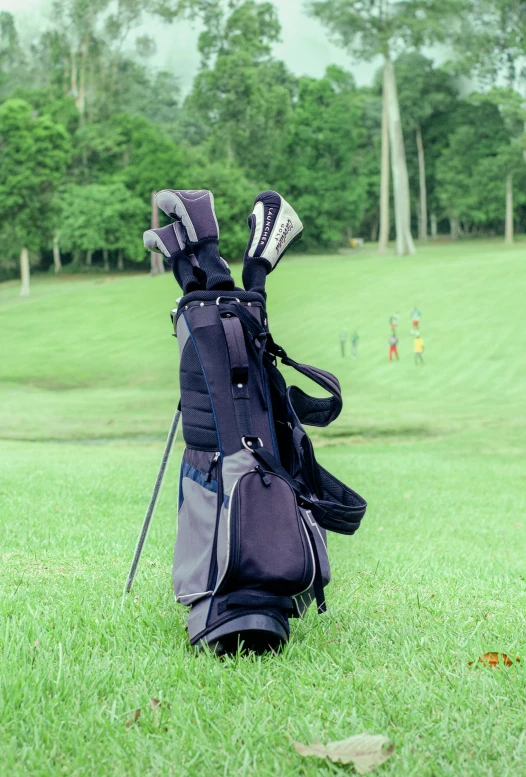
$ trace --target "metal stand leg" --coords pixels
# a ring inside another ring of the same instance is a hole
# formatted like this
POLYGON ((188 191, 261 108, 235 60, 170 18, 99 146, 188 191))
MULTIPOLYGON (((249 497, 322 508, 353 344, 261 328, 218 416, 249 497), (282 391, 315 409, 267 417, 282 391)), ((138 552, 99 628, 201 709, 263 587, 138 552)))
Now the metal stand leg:
POLYGON ((151 521, 153 517, 169 459, 177 434, 181 416, 180 401, 171 425, 159 470, 140 534, 138 540, 134 556, 126 584, 126 592, 129 593, 132 587, 151 521))

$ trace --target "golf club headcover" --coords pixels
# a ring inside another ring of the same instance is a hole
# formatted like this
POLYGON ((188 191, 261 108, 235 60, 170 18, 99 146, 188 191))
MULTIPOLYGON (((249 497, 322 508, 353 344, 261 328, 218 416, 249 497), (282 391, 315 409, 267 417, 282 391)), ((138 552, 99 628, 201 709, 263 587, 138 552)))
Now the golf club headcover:
POLYGON ((197 260, 194 256, 189 256, 186 251, 185 231, 180 223, 174 223, 161 228, 151 229, 144 232, 143 237, 144 247, 151 251, 158 251, 166 257, 172 268, 173 273, 184 294, 204 288, 204 282, 198 278, 199 270, 197 260))
POLYGON ((218 245, 219 239, 219 228, 214 208, 214 201, 213 194, 207 190, 175 190, 168 189, 158 192, 156 198, 158 206, 169 216, 181 222, 186 232, 187 242, 196 255, 199 266, 206 274, 206 289, 234 289, 234 282, 227 265, 220 257, 218 245))
POLYGON ((264 294, 266 277, 275 267, 288 248, 295 242, 300 239, 303 231, 303 225, 297 214, 287 201, 275 191, 268 190, 259 194, 255 201, 252 213, 247 221, 251 231, 249 242, 244 257, 243 276, 243 283, 246 290, 255 291, 264 294))

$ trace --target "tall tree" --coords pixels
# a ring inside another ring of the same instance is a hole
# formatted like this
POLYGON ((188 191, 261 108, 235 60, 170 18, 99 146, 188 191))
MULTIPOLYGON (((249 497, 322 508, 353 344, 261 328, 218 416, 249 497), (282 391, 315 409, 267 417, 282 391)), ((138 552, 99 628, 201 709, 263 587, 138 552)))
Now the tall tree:
POLYGON ((426 127, 438 113, 443 113, 453 109, 456 97, 456 90, 451 75, 442 70, 433 68, 433 62, 418 52, 409 52, 401 54, 396 60, 395 67, 401 113, 404 118, 404 128, 407 135, 412 136, 416 153, 418 172, 418 200, 417 211, 420 240, 426 240, 428 233, 428 215, 424 136, 426 127))
POLYGON ((398 255, 414 253, 414 245, 410 228, 410 202, 408 178, 396 81, 392 59, 401 47, 419 47, 426 43, 444 40, 453 28, 452 21, 464 0, 410 0, 366 2, 362 0, 308 0, 307 4, 309 11, 323 22, 342 44, 352 53, 368 60, 381 55, 384 63, 384 90, 389 132, 394 196, 397 251, 398 255))
POLYGON ((357 88, 351 75, 340 68, 331 65, 322 79, 300 78, 297 101, 287 132, 287 139, 281 166, 281 176, 278 180, 280 190, 294 202, 300 213, 310 214, 302 243, 309 248, 332 247, 347 243, 350 236, 358 233, 366 209, 368 177, 364 164, 367 137, 364 125, 364 103, 368 96, 357 88))
POLYGON ((272 3, 245 0, 214 30, 208 29, 201 35, 199 45, 205 67, 196 77, 193 89, 185 105, 185 112, 202 128, 212 159, 233 161, 240 164, 250 178, 257 181, 271 181, 280 165, 284 130, 290 120, 295 82, 282 63, 271 58, 271 45, 279 37, 280 28, 276 9, 272 3))
POLYGON ((55 192, 65 173, 71 154, 70 136, 62 125, 54 123, 50 116, 35 116, 31 105, 21 99, 10 99, 0 106, 0 229, 4 235, 9 234, 10 245, 19 251, 22 283, 21 296, 29 295, 29 251, 38 252, 50 239, 53 226, 53 214, 55 192))

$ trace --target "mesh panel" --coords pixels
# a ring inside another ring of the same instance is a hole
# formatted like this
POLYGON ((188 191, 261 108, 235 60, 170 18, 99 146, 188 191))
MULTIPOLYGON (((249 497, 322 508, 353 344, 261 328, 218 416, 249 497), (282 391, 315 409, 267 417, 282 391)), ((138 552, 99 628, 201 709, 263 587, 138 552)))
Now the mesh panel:
POLYGON ((208 391, 204 374, 193 342, 188 340, 183 351, 180 368, 180 379, 183 434, 186 443, 189 447, 207 450, 218 450, 218 440, 210 397, 208 391))

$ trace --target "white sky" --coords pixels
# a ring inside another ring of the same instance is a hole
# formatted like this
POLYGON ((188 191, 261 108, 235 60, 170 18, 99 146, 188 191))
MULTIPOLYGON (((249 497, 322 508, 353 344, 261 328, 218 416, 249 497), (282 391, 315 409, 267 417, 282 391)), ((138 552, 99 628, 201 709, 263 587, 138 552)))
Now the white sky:
MULTIPOLYGON (((304 0, 273 0, 279 12, 282 29, 282 41, 274 46, 275 57, 284 60, 295 75, 311 75, 320 78, 329 64, 339 64, 352 72, 360 85, 370 83, 379 63, 354 63, 347 53, 333 43, 325 30, 316 20, 309 18, 303 10, 304 0)), ((158 67, 175 72, 179 79, 182 90, 188 92, 200 62, 196 46, 199 28, 188 21, 179 21, 171 25, 153 18, 149 23, 137 29, 137 34, 148 34, 156 40, 157 52, 154 61, 158 67)), ((20 21, 20 28, 24 27, 36 35, 41 27, 46 25, 46 17, 50 4, 49 0, 0 0, 0 9, 12 12, 20 21)))

